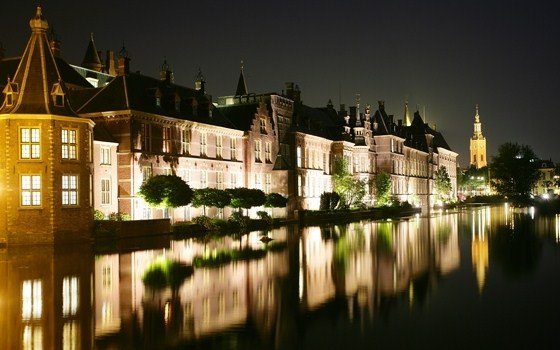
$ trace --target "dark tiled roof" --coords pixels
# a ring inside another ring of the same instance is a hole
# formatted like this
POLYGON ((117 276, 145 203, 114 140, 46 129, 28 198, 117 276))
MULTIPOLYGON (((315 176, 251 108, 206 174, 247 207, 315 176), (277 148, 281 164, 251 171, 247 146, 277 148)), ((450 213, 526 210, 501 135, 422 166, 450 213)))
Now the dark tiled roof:
POLYGON ((405 144, 410 147, 426 152, 430 151, 429 150, 426 138, 426 135, 432 135, 433 139, 432 143, 433 151, 437 153, 437 148, 439 147, 452 151, 441 133, 429 127, 422 119, 418 111, 414 113, 414 116, 410 127, 403 126, 398 131, 400 136, 406 139, 405 144))
POLYGON ((315 108, 302 104, 296 104, 294 112, 294 122, 292 126, 292 131, 300 132, 333 140, 339 140, 342 131, 337 113, 333 108, 315 108))
POLYGON ((94 140, 97 141, 105 142, 118 143, 118 142, 111 134, 106 128, 103 124, 96 124, 94 127, 94 140))
POLYGON ((81 65, 84 67, 91 69, 98 70, 102 69, 102 64, 93 39, 93 34, 92 34, 83 60, 81 65))
MULTIPOLYGON (((51 114, 69 116, 77 116, 70 105, 67 95, 68 90, 60 72, 57 62, 51 51, 46 32, 49 26, 42 16, 40 7, 38 7, 36 15, 30 22, 32 32, 23 55, 20 60, 10 85, 14 98, 13 104, 9 106, 6 101, 3 102, 0 113, 37 114, 51 114), (52 95, 55 91, 61 93, 63 103, 57 106, 52 95)), ((8 60, 7 68, 13 68, 13 61, 8 60)))
POLYGON ((226 106, 222 106, 218 107, 221 113, 233 123, 237 129, 245 131, 249 130, 252 124, 259 105, 258 103, 250 103, 248 104, 242 104, 226 106))
POLYGON ((207 97, 196 90, 176 85, 165 80, 161 80, 135 73, 115 77, 109 84, 98 90, 96 94, 78 109, 78 113, 93 113, 107 111, 131 110, 169 117, 226 127, 235 128, 234 124, 227 119, 211 102, 207 97), (180 98, 180 107, 178 112, 175 108, 175 98, 180 98), (156 97, 160 97, 160 106, 156 102, 156 97), (208 109, 212 110, 211 116, 208 109), (196 114, 192 110, 196 110, 196 114))
POLYGON ((246 95, 248 94, 246 82, 244 76, 244 72, 242 67, 240 73, 240 74, 236 90, 236 94, 237 96, 246 95))

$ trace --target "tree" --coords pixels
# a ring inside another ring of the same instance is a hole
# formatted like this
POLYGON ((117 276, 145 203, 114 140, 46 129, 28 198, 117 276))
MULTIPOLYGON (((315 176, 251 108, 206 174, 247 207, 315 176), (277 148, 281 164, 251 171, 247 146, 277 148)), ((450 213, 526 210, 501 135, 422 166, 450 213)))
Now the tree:
POLYGON ((450 201, 451 197, 452 187, 451 180, 448 173, 446 167, 440 166, 434 173, 434 187, 435 193, 438 199, 445 203, 450 201))
POLYGON ((261 206, 265 204, 266 196, 264 192, 258 189, 238 188, 231 189, 226 189, 226 192, 230 195, 231 199, 230 206, 234 208, 245 209, 249 209, 253 207, 261 206))
POLYGON ((377 206, 385 206, 390 205, 391 193, 391 179, 389 174, 381 170, 375 177, 376 201, 377 206))
POLYGON ((192 202, 192 206, 197 207, 203 206, 203 212, 206 217, 206 206, 221 208, 229 205, 231 200, 230 195, 226 191, 218 189, 212 188, 203 188, 201 189, 195 189, 194 192, 192 202))
POLYGON ((189 185, 179 177, 174 175, 158 175, 150 178, 143 183, 138 191, 138 195, 142 197, 148 204, 155 207, 170 208, 175 208, 188 205, 191 201, 193 194, 193 192, 189 185))
POLYGON ((524 197, 528 196, 539 178, 539 175, 537 158, 530 146, 507 142, 501 145, 498 149, 498 155, 493 158, 490 167, 490 171, 492 178, 491 185, 499 194, 510 197, 524 197))
POLYGON ((288 199, 278 193, 268 193, 270 194, 266 194, 266 198, 265 201, 264 206, 268 208, 281 208, 286 207, 288 199))
POLYGON ((362 180, 354 178, 348 169, 348 161, 344 158, 336 158, 334 164, 333 175, 332 179, 333 183, 333 189, 339 194, 340 198, 339 207, 346 208, 354 207, 361 203, 366 194, 366 183, 362 180))

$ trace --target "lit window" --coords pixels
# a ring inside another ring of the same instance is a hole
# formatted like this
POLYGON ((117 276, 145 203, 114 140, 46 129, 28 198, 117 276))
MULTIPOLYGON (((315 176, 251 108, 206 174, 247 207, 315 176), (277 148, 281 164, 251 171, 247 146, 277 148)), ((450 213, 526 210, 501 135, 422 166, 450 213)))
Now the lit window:
POLYGON ((224 175, 222 171, 218 171, 216 174, 216 188, 219 189, 224 189, 224 175))
POLYGON ((262 117, 260 119, 260 132, 264 134, 266 133, 266 118, 262 117))
POLYGON ((21 206, 41 206, 41 175, 21 175, 21 206))
POLYGON ((64 317, 69 316, 75 316, 77 313, 79 301, 78 281, 78 277, 73 276, 71 277, 66 277, 63 279, 62 298, 63 303, 62 312, 64 317))
POLYGON ((217 135, 216 138, 216 157, 218 158, 222 158, 222 137, 221 135, 217 135))
POLYGON ((104 205, 109 205, 111 202, 110 198, 111 196, 111 190, 110 179, 102 179, 101 182, 101 204, 104 205))
POLYGON ((148 179, 152 177, 152 170, 151 166, 145 166, 141 168, 143 169, 142 170, 143 182, 147 181, 148 179))
POLYGON ((101 159, 100 164, 103 165, 110 165, 111 163, 111 154, 110 147, 106 147, 104 146, 100 148, 101 152, 100 157, 101 159))
POLYGON ((169 127, 163 127, 162 133, 163 135, 162 151, 165 153, 170 153, 171 151, 171 128, 169 127))
POLYGON ((262 157, 261 156, 261 140, 255 140, 255 161, 260 162, 261 162, 262 157))
POLYGON ((301 146, 298 146, 296 150, 296 153, 297 167, 301 167, 302 165, 302 151, 301 146))
POLYGON ((237 142, 236 138, 232 137, 230 140, 230 146, 231 156, 231 160, 236 160, 237 158, 237 142))
POLYGON ((141 149, 144 151, 151 151, 151 125, 149 124, 143 123, 140 125, 141 149))
POLYGON ((270 142, 266 142, 265 145, 265 161, 267 162, 271 162, 271 144, 270 142))
POLYGON ((237 173, 231 173, 230 176, 230 187, 232 188, 236 188, 237 186, 237 173))
POLYGON ((54 83, 51 91, 51 95, 53 99, 53 102, 56 107, 64 107, 64 92, 62 89, 61 85, 58 83, 54 83))
POLYGON ((264 189, 265 193, 270 193, 271 191, 271 184, 272 180, 271 178, 271 174, 265 174, 265 187, 264 189))
POLYGON ((260 189, 261 189, 261 176, 263 176, 259 173, 255 173, 254 176, 254 182, 255 188, 260 189))
POLYGON ((190 130, 186 129, 183 129, 181 133, 181 144, 182 154, 189 154, 190 152, 191 135, 190 130))
POLYGON ((62 159, 73 159, 73 160, 77 159, 76 146, 77 143, 76 140, 77 131, 73 129, 62 129, 61 137, 62 149, 62 159))
POLYGON ((79 326, 78 322, 75 320, 71 320, 64 323, 63 328, 63 350, 76 350, 80 348, 79 326))
POLYGON ((31 320, 38 320, 42 318, 42 281, 37 279, 35 280, 29 280, 23 281, 22 288, 22 320, 26 321, 31 320))
POLYGON ((62 205, 78 205, 78 175, 62 175, 62 205))
POLYGON ((200 183, 201 188, 207 188, 207 172, 203 170, 202 172, 201 170, 200 183))
POLYGON ((298 185, 297 183, 298 196, 302 196, 303 192, 303 188, 302 177, 301 175, 298 175, 297 179, 298 185))
POLYGON ((40 128, 20 128, 20 159, 40 159, 40 128))
POLYGON ((200 155, 202 156, 206 156, 207 154, 207 133, 205 132, 201 132, 200 137, 200 155))

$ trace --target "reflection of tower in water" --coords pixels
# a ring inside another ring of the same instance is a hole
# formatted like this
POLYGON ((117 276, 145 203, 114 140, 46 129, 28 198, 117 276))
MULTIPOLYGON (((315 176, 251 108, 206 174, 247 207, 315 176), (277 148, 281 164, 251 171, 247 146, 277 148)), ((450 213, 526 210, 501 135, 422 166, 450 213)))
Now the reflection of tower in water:
POLYGON ((485 283, 486 275, 489 264, 488 242, 486 229, 487 225, 490 221, 489 213, 489 208, 477 211, 472 211, 472 239, 471 246, 473 267, 475 271, 479 293, 482 293, 485 283))

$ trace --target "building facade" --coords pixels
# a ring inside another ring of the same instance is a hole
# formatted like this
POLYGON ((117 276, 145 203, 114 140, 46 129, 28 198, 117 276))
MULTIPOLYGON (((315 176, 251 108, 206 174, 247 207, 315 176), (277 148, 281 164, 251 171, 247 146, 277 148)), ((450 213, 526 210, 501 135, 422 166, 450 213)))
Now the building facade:
MULTIPOLYGON (((277 192, 289 198, 287 209, 277 211, 274 215, 291 216, 297 209, 319 209, 321 193, 333 191, 332 179, 333 167, 337 159, 345 159, 349 172, 366 185, 365 205, 376 205, 374 178, 382 170, 390 175, 394 199, 421 205, 433 205, 433 174, 440 167, 446 168, 453 184, 453 199, 456 195, 456 155, 440 133, 426 124, 417 111, 411 122, 406 102, 402 121, 387 114, 383 100, 375 107, 361 107, 359 95, 354 106, 335 109, 331 101, 324 107, 309 107, 302 102, 300 88, 293 83, 287 83, 282 93, 249 94, 242 66, 235 94, 214 99, 207 93, 205 77, 199 72, 192 88, 175 84, 173 74, 165 60, 161 67, 159 77, 153 78, 130 70, 130 58, 124 46, 116 56, 109 50, 103 63, 91 35, 82 66, 71 66, 60 57, 60 42, 47 34, 48 25, 39 7, 31 23, 32 35, 23 56, 0 60, 0 78, 5 78, 0 113, 0 138, 7 146, 0 156, 2 187, 6 189, 0 203, 6 214, 1 217, 1 241, 11 240, 11 235, 34 235, 32 240, 50 242, 54 238, 79 238, 91 226, 93 207, 106 216, 114 212, 128 213, 133 219, 171 217, 177 220, 188 220, 197 215, 228 216, 229 209, 183 207, 170 211, 149 207, 137 194, 141 184, 153 175, 172 174, 182 177, 193 189, 211 187, 222 189, 239 187, 258 188, 267 193, 277 192)), ((484 146, 477 109, 475 128, 476 141, 484 146)))

